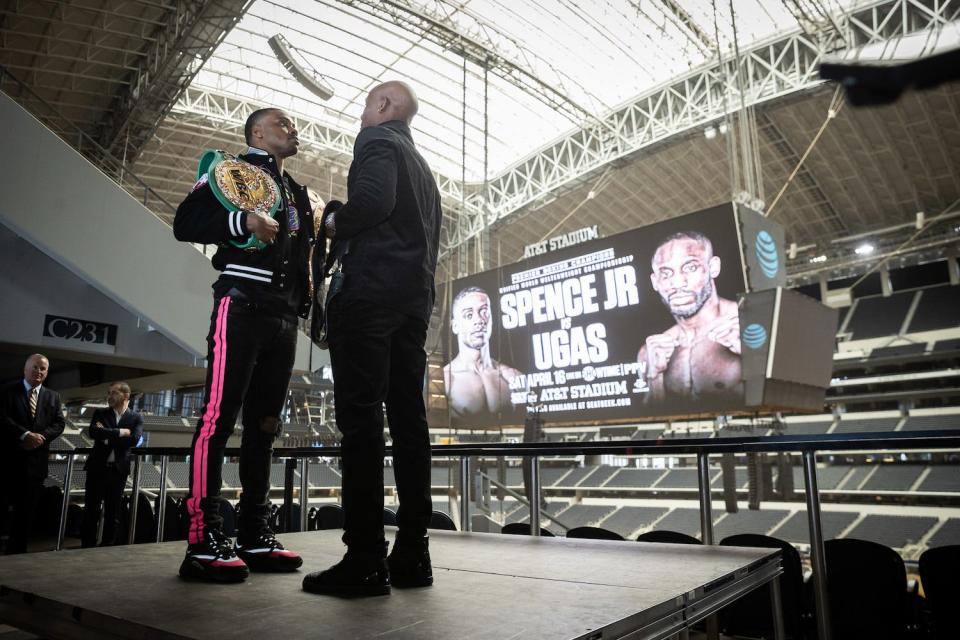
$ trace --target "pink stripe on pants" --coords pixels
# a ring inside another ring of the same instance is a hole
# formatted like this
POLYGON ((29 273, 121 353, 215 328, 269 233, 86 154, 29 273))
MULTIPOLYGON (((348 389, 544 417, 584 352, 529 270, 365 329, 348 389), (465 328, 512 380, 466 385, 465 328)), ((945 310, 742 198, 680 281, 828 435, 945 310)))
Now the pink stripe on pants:
POLYGON ((209 365, 212 371, 210 395, 199 433, 192 452, 192 483, 190 489, 190 497, 187 504, 190 520, 188 543, 193 544, 201 542, 204 531, 204 515, 199 503, 207 494, 207 462, 209 441, 216 428, 216 422, 220 415, 227 346, 226 333, 227 316, 231 300, 228 295, 220 300, 213 337, 214 342, 213 360, 209 365))

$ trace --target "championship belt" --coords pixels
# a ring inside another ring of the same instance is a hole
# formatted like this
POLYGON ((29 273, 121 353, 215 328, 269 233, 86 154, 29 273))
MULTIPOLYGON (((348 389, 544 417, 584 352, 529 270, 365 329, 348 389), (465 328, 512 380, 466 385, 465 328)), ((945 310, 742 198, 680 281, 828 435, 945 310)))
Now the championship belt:
MULTIPOLYGON (((278 186, 273 178, 268 172, 229 153, 219 150, 206 150, 200 158, 197 173, 198 181, 205 176, 213 193, 221 204, 231 213, 240 210, 276 217, 282 201, 278 186)), ((268 246, 251 234, 245 241, 229 240, 230 244, 247 251, 259 251, 268 246)))

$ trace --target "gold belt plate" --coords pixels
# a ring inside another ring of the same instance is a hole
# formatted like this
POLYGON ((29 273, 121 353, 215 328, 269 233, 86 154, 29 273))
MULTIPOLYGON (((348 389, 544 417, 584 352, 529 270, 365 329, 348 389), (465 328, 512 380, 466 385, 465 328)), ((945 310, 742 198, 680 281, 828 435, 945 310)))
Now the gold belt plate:
POLYGON ((226 158, 214 168, 214 175, 218 189, 223 196, 238 209, 242 210, 268 214, 279 205, 281 197, 275 181, 263 170, 253 165, 235 158, 226 158))

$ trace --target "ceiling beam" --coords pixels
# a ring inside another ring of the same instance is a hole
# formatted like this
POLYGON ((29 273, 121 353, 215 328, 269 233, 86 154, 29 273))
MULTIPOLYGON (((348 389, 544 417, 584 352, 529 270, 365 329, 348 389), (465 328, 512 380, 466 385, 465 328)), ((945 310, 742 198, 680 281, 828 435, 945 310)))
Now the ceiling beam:
POLYGON ((344 4, 372 16, 397 25, 414 34, 453 52, 526 92, 565 116, 578 126, 587 121, 596 121, 595 115, 551 84, 541 79, 532 71, 502 55, 492 43, 485 43, 458 30, 457 26, 444 16, 428 14, 421 6, 404 0, 337 0, 344 4))
POLYGON ((156 41, 149 45, 146 57, 129 77, 129 88, 120 93, 102 125, 98 140, 102 147, 117 157, 134 160, 174 104, 193 79, 204 63, 249 7, 253 0, 178 0, 163 25, 157 28, 154 34, 156 41))
MULTIPOLYGON (((658 4, 664 14, 673 22, 681 27, 691 39, 701 52, 709 56, 718 48, 715 39, 707 34, 690 14, 675 0, 659 0, 658 4)), ((632 0, 631 4, 639 8, 640 0, 632 0)))
MULTIPOLYGON (((501 224, 512 215, 539 207, 545 202, 597 176, 606 167, 674 136, 694 131, 725 116, 727 112, 741 104, 741 93, 736 81, 738 63, 747 82, 742 100, 748 105, 755 105, 822 85, 817 68, 823 55, 831 51, 832 41, 810 38, 800 29, 775 40, 768 40, 742 51, 741 60, 716 60, 639 96, 602 117, 605 126, 586 125, 526 157, 489 181, 488 204, 490 214, 485 221, 470 216, 459 221, 461 228, 450 234, 460 242, 467 242, 491 224, 501 224)), ((843 41, 860 44, 883 42, 909 33, 934 32, 955 19, 956 8, 946 3, 934 2, 929 6, 916 0, 876 0, 866 5, 860 5, 834 20, 844 26, 843 41)))

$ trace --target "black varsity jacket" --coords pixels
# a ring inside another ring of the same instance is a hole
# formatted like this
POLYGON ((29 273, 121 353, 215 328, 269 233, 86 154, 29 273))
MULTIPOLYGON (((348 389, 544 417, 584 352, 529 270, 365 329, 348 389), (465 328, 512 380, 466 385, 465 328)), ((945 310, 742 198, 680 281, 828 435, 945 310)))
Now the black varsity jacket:
POLYGON ((291 237, 287 213, 289 201, 272 155, 246 154, 238 157, 266 170, 275 177, 283 197, 281 208, 276 217, 279 223, 279 230, 274 243, 261 251, 247 251, 229 244, 230 240, 242 241, 250 235, 246 228, 246 211, 228 212, 220 203, 205 180, 201 179, 177 209, 173 225, 174 234, 177 240, 205 244, 218 244, 218 249, 211 263, 221 274, 217 284, 236 283, 246 292, 268 291, 272 297, 290 297, 292 292, 297 301, 295 312, 301 317, 308 318, 311 302, 309 294, 309 261, 310 247, 315 241, 312 211, 305 186, 299 185, 284 171, 298 215, 299 230, 291 237))

